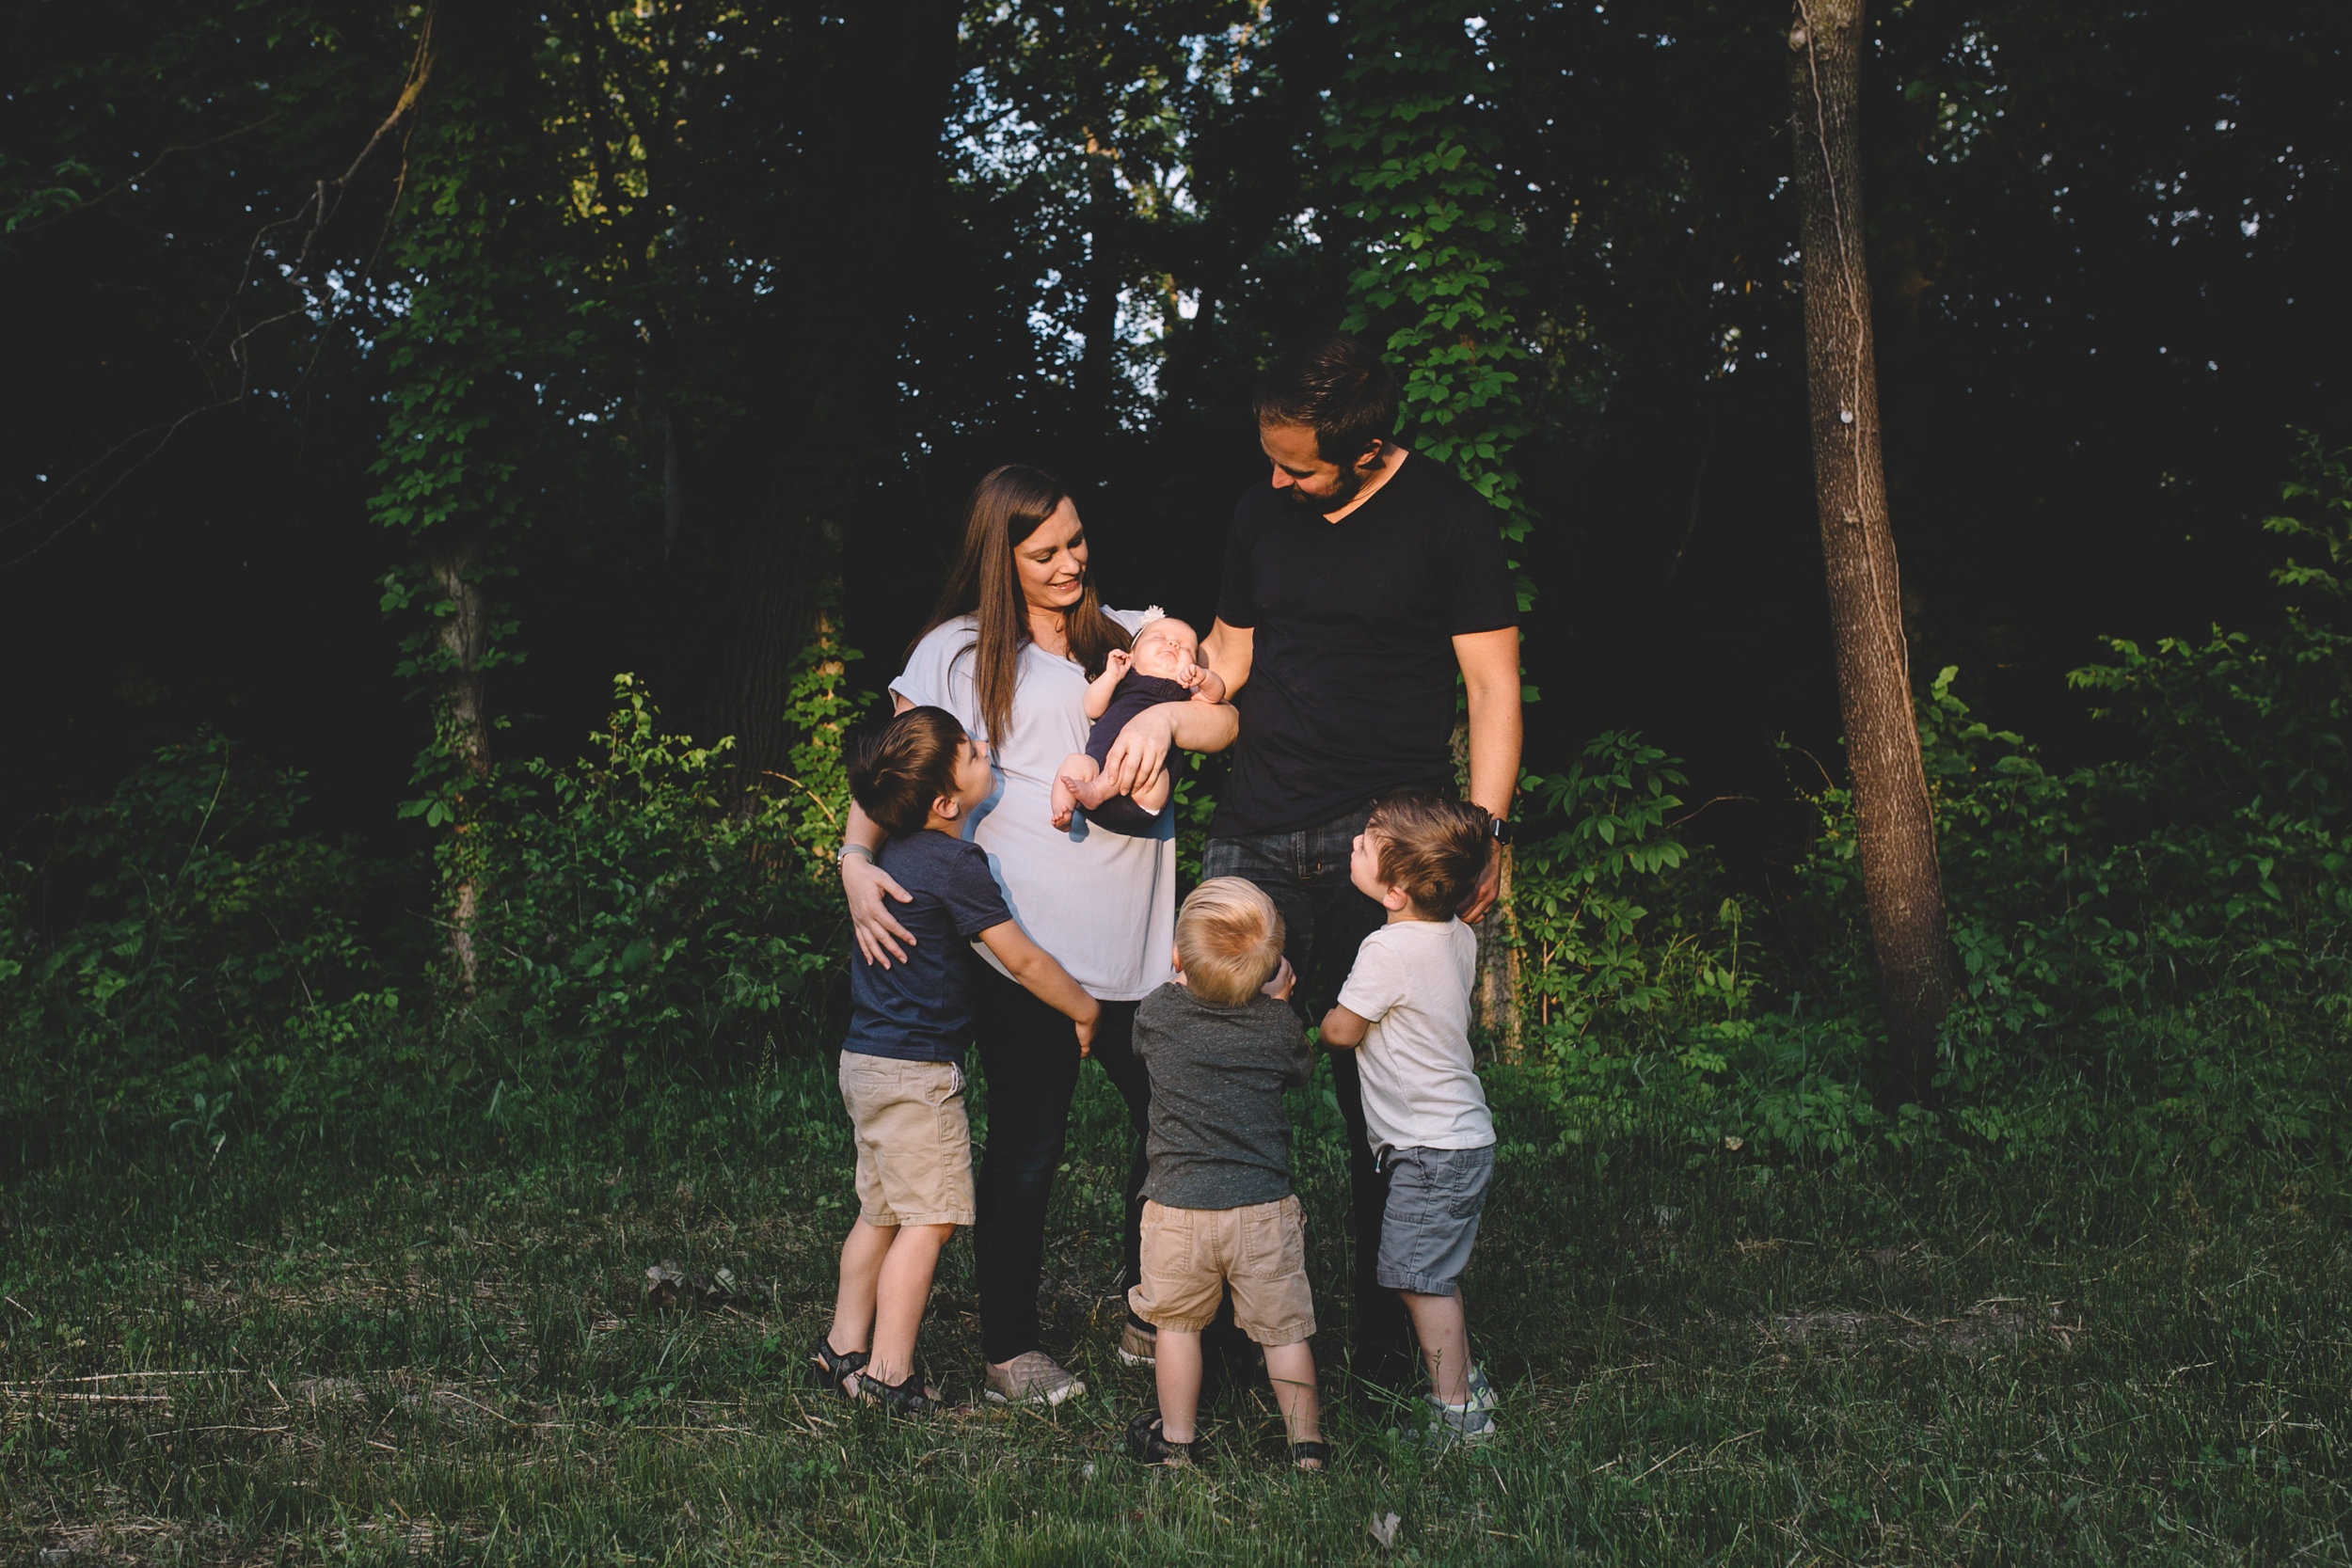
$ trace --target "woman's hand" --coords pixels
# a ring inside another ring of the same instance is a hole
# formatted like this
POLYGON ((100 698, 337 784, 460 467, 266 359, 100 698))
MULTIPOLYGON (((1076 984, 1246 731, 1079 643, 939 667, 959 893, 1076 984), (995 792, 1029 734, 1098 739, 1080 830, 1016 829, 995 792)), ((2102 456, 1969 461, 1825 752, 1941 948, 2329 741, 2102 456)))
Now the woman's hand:
POLYGON ((910 904, 912 896, 896 879, 864 855, 850 854, 842 858, 841 874, 857 946, 866 961, 887 970, 893 961, 906 962, 906 947, 916 945, 916 941, 889 910, 889 899, 910 904))

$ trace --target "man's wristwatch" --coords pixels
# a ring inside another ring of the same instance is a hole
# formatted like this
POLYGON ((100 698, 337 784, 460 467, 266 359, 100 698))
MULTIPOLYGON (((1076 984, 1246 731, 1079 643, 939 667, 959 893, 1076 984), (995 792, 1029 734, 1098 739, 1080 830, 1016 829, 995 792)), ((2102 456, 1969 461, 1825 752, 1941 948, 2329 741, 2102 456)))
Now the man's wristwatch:
POLYGON ((1491 817, 1490 822, 1491 835, 1498 844, 1508 846, 1513 840, 1515 825, 1511 820, 1505 817, 1491 817))
POLYGON ((869 864, 877 864, 878 861, 872 850, 863 844, 851 843, 844 843, 836 856, 836 865, 842 863, 852 855, 861 857, 869 864))

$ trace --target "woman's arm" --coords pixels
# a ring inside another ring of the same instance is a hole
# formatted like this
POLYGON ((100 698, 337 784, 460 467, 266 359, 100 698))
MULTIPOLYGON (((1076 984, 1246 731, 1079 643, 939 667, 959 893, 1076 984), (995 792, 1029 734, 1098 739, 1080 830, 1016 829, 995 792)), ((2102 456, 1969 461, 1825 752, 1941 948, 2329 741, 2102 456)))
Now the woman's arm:
MULTIPOLYGON (((839 867, 857 946, 866 961, 887 970, 893 961, 905 962, 905 947, 914 945, 916 941, 889 910, 889 899, 911 903, 912 895, 873 859, 887 836, 853 801, 849 811, 839 867)), ((911 705, 906 698, 894 692, 895 712, 903 713, 911 705)))

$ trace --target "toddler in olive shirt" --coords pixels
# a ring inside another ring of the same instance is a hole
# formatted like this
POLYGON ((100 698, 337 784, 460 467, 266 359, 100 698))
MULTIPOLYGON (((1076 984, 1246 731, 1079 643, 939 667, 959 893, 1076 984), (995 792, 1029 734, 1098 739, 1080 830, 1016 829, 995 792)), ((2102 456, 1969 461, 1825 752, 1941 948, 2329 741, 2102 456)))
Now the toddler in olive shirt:
POLYGON ((1142 1412, 1128 1428, 1129 1449, 1146 1464, 1187 1464, 1195 1438, 1202 1369, 1200 1337, 1230 1287, 1237 1326, 1262 1348, 1298 1468, 1320 1469, 1329 1456, 1322 1440, 1311 1338, 1316 1329, 1306 1275, 1303 1218, 1291 1181, 1283 1090, 1306 1081, 1312 1062, 1303 1029, 1287 1004, 1293 977, 1281 963, 1284 926, 1267 895, 1244 879, 1225 877, 1205 883, 1185 900, 1175 926, 1178 978, 1143 1000, 1136 1015, 1133 1048, 1152 1079, 1139 1281, 1128 1294, 1131 1311, 1154 1327, 1158 1409, 1142 1412))

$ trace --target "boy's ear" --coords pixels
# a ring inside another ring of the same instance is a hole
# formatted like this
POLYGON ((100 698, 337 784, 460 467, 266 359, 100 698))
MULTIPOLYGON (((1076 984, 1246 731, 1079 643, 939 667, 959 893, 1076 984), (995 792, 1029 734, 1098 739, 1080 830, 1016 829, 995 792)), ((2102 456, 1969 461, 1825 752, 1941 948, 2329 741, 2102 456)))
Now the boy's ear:
POLYGON ((1402 887, 1391 883, 1385 888, 1380 900, 1384 908, 1391 911, 1404 911, 1411 901, 1402 887))
POLYGON ((944 818, 952 819, 959 816, 961 808, 955 799, 946 795, 936 797, 930 807, 931 814, 944 818))

